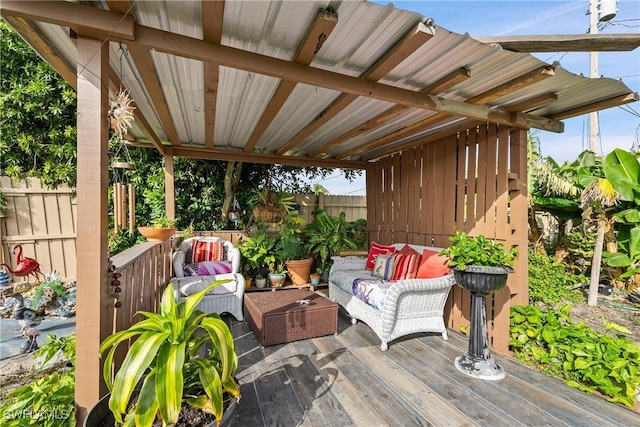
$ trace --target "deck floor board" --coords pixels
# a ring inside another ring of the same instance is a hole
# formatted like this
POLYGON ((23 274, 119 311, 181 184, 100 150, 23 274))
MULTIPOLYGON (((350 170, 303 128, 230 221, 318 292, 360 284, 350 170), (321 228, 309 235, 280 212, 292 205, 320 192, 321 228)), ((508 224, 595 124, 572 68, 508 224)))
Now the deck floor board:
POLYGON ((483 381, 464 375, 455 368, 454 359, 466 351, 468 342, 465 336, 454 331, 449 332, 449 342, 437 334, 418 334, 392 341, 386 353, 379 350, 380 343, 373 331, 362 322, 352 325, 347 314, 341 308, 338 321, 338 334, 262 348, 247 325, 225 315, 234 336, 239 363, 237 375, 243 395, 232 425, 241 427, 302 426, 340 427, 345 426, 568 426, 640 426, 640 413, 593 395, 569 387, 561 380, 549 377, 508 357, 494 355, 507 374, 502 381, 483 381))

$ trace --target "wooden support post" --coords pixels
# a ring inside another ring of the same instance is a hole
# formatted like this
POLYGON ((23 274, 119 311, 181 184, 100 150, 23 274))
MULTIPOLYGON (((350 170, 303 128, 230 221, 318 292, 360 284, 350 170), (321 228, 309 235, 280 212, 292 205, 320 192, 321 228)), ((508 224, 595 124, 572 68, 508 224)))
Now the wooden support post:
POLYGON ((77 115, 77 203, 78 207, 77 238, 77 298, 76 329, 77 335, 75 400, 77 407, 77 423, 81 425, 89 410, 107 390, 101 376, 102 369, 99 357, 99 345, 109 332, 106 316, 107 304, 111 303, 107 281, 107 223, 108 207, 107 199, 108 177, 108 124, 107 120, 108 102, 108 44, 99 40, 77 37, 78 60, 77 71, 78 90, 77 115))
POLYGON ((510 275, 509 287, 512 294, 511 305, 528 305, 528 222, 527 156, 527 131, 522 129, 512 129, 510 136, 510 149, 511 157, 510 166, 511 176, 515 181, 512 185, 513 190, 509 192, 510 200, 510 223, 512 235, 508 242, 519 249, 519 255, 515 263, 515 274, 510 275))
POLYGON ((165 203, 166 215, 168 218, 175 219, 175 202, 174 179, 174 165, 173 150, 168 146, 165 153, 165 203))

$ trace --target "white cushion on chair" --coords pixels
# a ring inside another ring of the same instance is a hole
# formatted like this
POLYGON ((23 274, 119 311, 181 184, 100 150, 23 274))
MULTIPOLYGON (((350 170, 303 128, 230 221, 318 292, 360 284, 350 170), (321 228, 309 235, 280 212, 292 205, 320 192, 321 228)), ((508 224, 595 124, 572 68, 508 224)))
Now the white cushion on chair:
POLYGON ((216 276, 189 276, 184 278, 174 279, 172 281, 179 290, 181 295, 186 296, 194 294, 207 288, 216 280, 231 279, 231 281, 221 284, 213 288, 207 295, 217 295, 221 294, 234 293, 237 288, 237 282, 234 274, 223 274, 216 276))

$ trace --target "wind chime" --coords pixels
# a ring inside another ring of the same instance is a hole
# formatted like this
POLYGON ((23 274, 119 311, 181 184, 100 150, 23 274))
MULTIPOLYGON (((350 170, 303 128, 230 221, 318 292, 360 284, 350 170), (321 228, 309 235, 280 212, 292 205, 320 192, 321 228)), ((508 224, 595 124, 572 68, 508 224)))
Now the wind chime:
POLYGON ((128 92, 123 86, 123 74, 122 63, 124 50, 120 43, 120 88, 114 99, 110 102, 109 121, 112 132, 111 141, 117 143, 117 149, 114 155, 111 165, 114 175, 113 185, 114 223, 114 234, 128 226, 129 232, 135 232, 135 190, 131 178, 131 171, 135 170, 135 166, 131 159, 124 136, 130 127, 134 117, 133 112, 135 108, 128 92))

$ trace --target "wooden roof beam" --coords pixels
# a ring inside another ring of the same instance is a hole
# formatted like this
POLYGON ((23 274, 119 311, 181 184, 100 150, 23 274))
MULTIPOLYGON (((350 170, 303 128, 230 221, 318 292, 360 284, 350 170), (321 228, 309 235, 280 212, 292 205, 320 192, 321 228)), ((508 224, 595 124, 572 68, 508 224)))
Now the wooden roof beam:
MULTIPOLYGON (((154 148, 164 155, 166 150, 164 145, 142 113, 137 106, 133 112, 134 116, 134 120, 141 128, 149 138, 154 148)), ((111 67, 109 67, 109 72, 110 88, 115 94, 118 90, 121 85, 121 82, 117 72, 111 67)), ((135 107, 135 100, 134 105, 135 107)))
MULTIPOLYGON (((320 10, 309 29, 295 56, 294 61, 300 64, 309 65, 314 59, 316 55, 332 32, 338 22, 338 14, 325 10, 320 10)), ((297 85, 297 82, 293 81, 281 80, 274 94, 255 127, 244 148, 245 153, 253 151, 261 137, 263 136, 267 129, 297 85)))
POLYGON ((514 112, 521 111, 527 111, 558 100, 558 95, 554 93, 546 93, 541 95, 524 100, 524 101, 508 105, 509 106, 504 107, 505 110, 514 112))
MULTIPOLYGON (((212 44, 203 40, 140 25, 135 25, 135 42, 130 41, 130 34, 125 32, 125 37, 118 38, 118 32, 114 31, 110 38, 114 40, 123 40, 130 44, 137 43, 149 49, 198 60, 214 62, 230 67, 343 92, 358 96, 364 96, 407 106, 436 111, 523 128, 537 128, 554 132, 563 132, 563 123, 545 118, 524 114, 515 114, 500 109, 474 105, 464 102, 446 99, 409 90, 283 60, 276 58, 226 46, 212 44)), ((76 25, 80 22, 105 20, 112 21, 114 17, 127 21, 128 16, 123 18, 120 14, 67 2, 34 2, 24 2, 6 1, 2 3, 4 15, 6 2, 13 5, 13 10, 20 8, 29 10, 29 15, 45 22, 55 21, 60 25, 76 25), (69 17, 65 22, 50 17, 48 13, 39 13, 50 10, 49 4, 54 4, 56 18, 69 17)), ((98 22, 99 28, 105 27, 98 22)))
POLYGON ((608 51, 631 51, 640 46, 640 33, 634 33, 630 34, 585 34, 563 35, 535 35, 501 36, 473 37, 477 40, 489 44, 499 44, 505 49, 520 52, 585 52, 608 51))
MULTIPOLYGON (((220 72, 220 68, 218 64, 210 62, 204 62, 204 96, 205 144, 206 148, 213 148, 214 144, 215 119, 217 108, 217 96, 220 72)), ((202 14, 203 40, 216 44, 221 44, 225 1, 202 1, 202 14)))
MULTIPOLYGON (((397 105, 342 135, 310 153, 313 157, 326 152, 330 149, 371 130, 397 118, 409 109, 409 107, 397 105)), ((469 78, 471 75, 469 70, 465 68, 461 68, 440 79, 428 87, 422 90, 421 93, 432 94, 436 95, 452 87, 469 78)))
POLYGON ((276 163, 284 165, 307 167, 311 166, 329 168, 358 169, 364 169, 366 166, 366 162, 360 161, 348 161, 333 159, 326 159, 297 156, 283 156, 271 154, 251 152, 225 150, 219 149, 210 149, 192 148, 184 146, 172 148, 174 156, 214 160, 247 162, 265 164, 271 164, 276 163))
MULTIPOLYGON (((554 75, 552 67, 542 66, 486 91, 483 93, 467 100, 468 103, 473 104, 485 103, 521 89, 526 86, 554 75)), ((376 148, 383 145, 411 134, 419 132, 450 117, 451 114, 440 112, 435 114, 415 123, 395 131, 376 140, 367 143, 341 154, 340 158, 350 157, 361 153, 366 150, 376 148)))
POLYGON ((459 133, 485 123, 486 122, 471 120, 465 120, 463 123, 438 131, 425 137, 408 142, 401 145, 390 148, 382 152, 367 156, 361 160, 365 161, 369 161, 377 159, 415 147, 415 146, 433 142, 452 135, 452 133, 459 133))
POLYGON ((114 38, 134 41, 136 24, 133 17, 82 5, 63 1, 19 1, 3 0, 0 4, 0 12, 4 18, 8 16, 14 16, 29 20, 40 21, 72 28, 77 34, 98 39, 114 38))
POLYGON ((478 105, 486 103, 515 92, 523 88, 555 75, 554 68, 553 66, 542 66, 508 81, 482 93, 474 97, 467 99, 466 102, 478 105))
POLYGON ((128 48, 131 54, 132 59, 144 85, 146 88, 150 99, 157 113, 163 128, 166 133, 168 138, 172 145, 180 145, 180 139, 176 128, 168 107, 166 98, 157 75, 150 51, 136 44, 130 44, 128 48))
POLYGON ((65 60, 63 55, 55 49, 48 45, 39 29, 31 22, 15 16, 3 16, 3 19, 13 27, 38 54, 55 69, 58 74, 71 86, 77 90, 77 72, 75 68, 65 60))
MULTIPOLYGON (((383 77, 421 46, 433 37, 434 33, 434 27, 425 25, 424 23, 419 23, 409 32, 374 64, 361 78, 376 81, 383 77)), ((338 114, 354 101, 358 96, 344 93, 340 95, 320 114, 311 122, 303 128, 292 138, 277 150, 277 154, 284 154, 318 129, 338 114)))
POLYGON ((565 119, 613 107, 633 102, 640 100, 638 93, 633 92, 631 93, 625 94, 586 105, 554 114, 550 117, 565 119))

